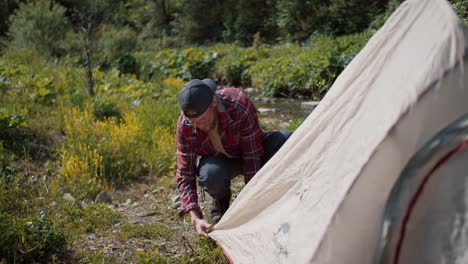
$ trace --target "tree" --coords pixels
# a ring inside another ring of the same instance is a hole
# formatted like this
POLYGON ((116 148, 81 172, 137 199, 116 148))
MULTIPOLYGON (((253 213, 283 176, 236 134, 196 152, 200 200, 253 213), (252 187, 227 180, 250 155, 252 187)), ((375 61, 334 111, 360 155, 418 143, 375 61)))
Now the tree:
POLYGON ((323 19, 323 31, 335 35, 341 35, 361 32, 366 29, 371 22, 377 15, 379 10, 376 1, 360 0, 331 0, 326 13, 323 19))
POLYGON ((269 34, 272 34, 268 30, 272 23, 268 23, 269 16, 269 12, 268 12, 270 8, 274 9, 274 6, 268 6, 271 1, 263 0, 239 0, 236 11, 237 11, 237 14, 234 27, 236 32, 236 40, 242 44, 240 45, 248 46, 252 44, 255 35, 259 35, 260 37, 269 38, 269 34))
POLYGON ((223 0, 204 0, 194 1, 186 0, 183 5, 183 9, 178 21, 179 33, 188 43, 205 44, 203 43, 218 41, 221 37, 221 33, 223 30, 223 0))
POLYGON ((13 0, 0 0, 0 36, 1 36, 5 35, 8 31, 8 20, 11 14, 17 9, 18 5, 17 1, 13 0))
POLYGON ((11 24, 8 35, 11 40, 10 46, 16 48, 25 48, 34 47, 40 52, 53 56, 61 56, 64 52, 64 42, 63 37, 69 28, 69 24, 66 18, 64 7, 49 0, 40 0, 31 2, 25 4, 21 3, 15 14, 11 16, 10 22, 11 24))
POLYGON ((99 61, 97 58, 97 43, 100 31, 102 25, 109 22, 113 19, 119 18, 118 14, 122 9, 123 1, 117 0, 113 1, 101 0, 83 0, 79 1, 69 0, 62 0, 63 5, 67 7, 69 16, 79 35, 83 59, 83 65, 86 69, 86 73, 88 86, 88 92, 90 96, 95 96, 95 82, 93 74, 93 69, 98 65, 99 61))
POLYGON ((299 0, 281 0, 277 2, 278 8, 278 26, 281 32, 281 34, 284 38, 295 41, 305 41, 312 33, 321 31, 323 20, 328 8, 328 1, 306 0, 305 1, 299 0))

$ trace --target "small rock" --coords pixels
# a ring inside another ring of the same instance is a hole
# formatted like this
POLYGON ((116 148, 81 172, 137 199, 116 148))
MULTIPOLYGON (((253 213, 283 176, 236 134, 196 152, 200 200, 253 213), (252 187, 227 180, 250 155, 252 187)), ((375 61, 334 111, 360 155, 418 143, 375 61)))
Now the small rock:
POLYGON ((112 199, 111 199, 106 191, 103 191, 97 195, 95 201, 95 203, 101 203, 112 204, 112 199))
POLYGON ((81 206, 84 208, 90 207, 88 206, 92 204, 92 200, 85 198, 87 199, 83 199, 81 202, 81 206))
POLYGON ((75 201, 75 198, 69 193, 65 193, 63 196, 63 199, 72 203, 76 202, 75 201))
POLYGON ((127 206, 132 203, 132 200, 131 199, 127 199, 122 205, 123 206, 127 206))
POLYGON ((270 113, 279 112, 279 109, 275 108, 259 108, 257 109, 259 113, 270 113))
POLYGON ((305 102, 302 102, 301 104, 301 108, 312 109, 316 107, 319 103, 319 101, 309 101, 305 102))

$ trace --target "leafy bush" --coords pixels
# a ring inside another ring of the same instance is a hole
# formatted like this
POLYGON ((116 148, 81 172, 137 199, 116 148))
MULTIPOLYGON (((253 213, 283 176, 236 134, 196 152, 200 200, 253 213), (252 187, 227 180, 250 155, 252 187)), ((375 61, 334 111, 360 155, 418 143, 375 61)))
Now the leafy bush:
POLYGON ((198 248, 197 252, 186 253, 181 255, 175 256, 162 256, 157 249, 153 251, 145 251, 137 252, 138 263, 147 264, 159 264, 176 263, 187 264, 191 263, 210 264, 225 264, 229 263, 228 259, 225 256, 221 248, 217 246, 215 242, 210 238, 200 236, 196 243, 198 248))
POLYGON ((262 89, 262 93, 268 96, 279 96, 302 97, 318 99, 324 96, 333 83, 336 78, 346 66, 365 44, 370 36, 369 32, 360 34, 334 38, 323 35, 314 36, 310 41, 312 43, 302 48, 296 45, 290 45, 282 47, 277 47, 278 50, 272 50, 270 58, 261 61, 251 67, 249 71, 254 85, 262 89))
POLYGON ((112 226, 122 219, 118 212, 110 208, 106 204, 100 203, 96 204, 92 204, 85 208, 80 207, 75 204, 65 203, 60 203, 57 210, 57 226, 63 229, 66 236, 71 239, 75 239, 84 233, 96 232, 97 230, 112 226))
POLYGON ((138 65, 135 58, 131 53, 137 48, 137 35, 133 30, 127 27, 117 28, 110 26, 108 26, 101 30, 103 32, 98 42, 99 49, 102 50, 96 54, 102 57, 100 63, 101 69, 106 70, 112 68, 118 69, 120 73, 125 73, 136 74, 138 71, 138 65))
POLYGON ((53 1, 47 0, 40 0, 38 1, 32 1, 25 3, 20 3, 17 12, 11 18, 11 23, 8 34, 11 39, 10 47, 24 49, 28 49, 34 47, 40 51, 55 56, 63 55, 64 51, 64 46, 63 37, 69 28, 68 20, 65 16, 65 8, 53 1))
POLYGON ((52 221, 49 212, 36 203, 38 192, 34 185, 30 183, 25 175, 20 172, 21 167, 15 163, 14 158, 0 145, 0 249, 0 255, 8 262, 30 262, 37 261, 46 262, 52 255, 63 253, 66 245, 63 230, 55 225, 52 221))
MULTIPOLYGON (((215 64, 218 54, 215 52, 208 51, 198 48, 188 48, 182 51, 176 50, 170 50, 166 49, 159 52, 148 62, 141 62, 142 66, 142 70, 141 75, 143 79, 148 79, 156 78, 160 80, 168 78, 179 78, 187 81, 195 78, 202 79, 213 75, 215 64)), ((145 56, 138 56, 141 60, 145 56)))
POLYGON ((221 80, 223 83, 226 82, 236 86, 247 83, 250 83, 250 77, 248 69, 258 61, 269 56, 269 49, 265 47, 259 48, 241 48, 237 46, 230 46, 218 47, 218 51, 220 54, 219 58, 216 62, 216 74, 215 72, 216 79, 221 80))
POLYGON ((176 97, 183 83, 180 79, 168 79, 163 81, 159 88, 159 93, 156 98, 125 93, 129 98, 122 97, 117 91, 124 89, 135 90, 135 83, 126 85, 120 88, 103 90, 108 92, 108 99, 97 98, 93 106, 89 105, 82 108, 76 107, 63 111, 63 129, 66 136, 66 141, 61 151, 60 158, 61 170, 58 176, 53 179, 52 191, 61 193, 68 192, 79 199, 92 198, 110 183, 119 184, 138 177, 149 174, 162 176, 167 174, 174 168, 175 160, 175 124, 180 110, 176 106, 176 97), (112 100, 113 96, 121 99, 121 105, 112 100), (125 105, 125 101, 133 102, 132 106, 125 105))
POLYGON ((114 118, 119 124, 121 116, 121 111, 115 103, 108 101, 107 101, 102 98, 96 98, 95 102, 94 103, 94 113, 93 111, 94 116, 97 120, 104 121, 105 119, 114 118))
POLYGON ((27 262, 42 261, 46 262, 51 257, 56 254, 62 253, 66 250, 66 245, 63 231, 54 226, 44 211, 40 211, 37 215, 24 218, 5 213, 0 214, 0 245, 0 255, 4 257, 7 262, 27 262))
POLYGON ((468 0, 452 0, 449 2, 451 2, 457 14, 464 23, 466 25, 468 25, 468 0))

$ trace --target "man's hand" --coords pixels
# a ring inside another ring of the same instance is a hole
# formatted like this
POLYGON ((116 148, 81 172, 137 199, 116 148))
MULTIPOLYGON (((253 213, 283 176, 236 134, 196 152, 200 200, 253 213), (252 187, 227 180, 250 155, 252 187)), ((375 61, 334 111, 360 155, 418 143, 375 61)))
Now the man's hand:
POLYGON ((206 236, 208 236, 208 234, 213 228, 213 224, 210 224, 203 219, 199 217, 198 212, 197 214, 194 210, 190 211, 191 218, 191 222, 195 229, 197 233, 206 236))

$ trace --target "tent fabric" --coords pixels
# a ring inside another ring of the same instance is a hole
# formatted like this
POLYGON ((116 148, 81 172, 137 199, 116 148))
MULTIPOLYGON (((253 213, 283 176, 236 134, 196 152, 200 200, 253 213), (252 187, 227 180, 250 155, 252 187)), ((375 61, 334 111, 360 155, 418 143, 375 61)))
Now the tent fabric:
POLYGON ((378 252, 375 259, 376 263, 468 263, 468 258, 468 241, 467 237, 468 225, 468 191, 467 187, 468 179, 468 118, 468 112, 459 119, 442 130, 414 154, 400 175, 391 192, 386 204, 378 252))
POLYGON ((389 193, 399 174, 413 154, 438 131, 452 122, 468 110, 468 95, 464 61, 466 48, 464 28, 446 0, 407 0, 396 11, 341 74, 325 97, 280 150, 257 174, 242 191, 210 235, 220 244, 227 255, 235 263, 371 263, 381 224, 384 205, 389 193))
POLYGON ((468 228, 466 220, 467 210, 467 203, 468 157, 468 140, 460 148, 456 149, 440 167, 428 176, 428 181, 423 185, 413 207, 408 212, 410 216, 408 221, 404 227, 406 231, 400 242, 401 249, 395 252, 393 256, 394 262, 387 262, 405 264, 419 263, 434 264, 444 263, 463 264, 468 263, 468 254, 467 249, 468 245, 467 234, 468 228))

